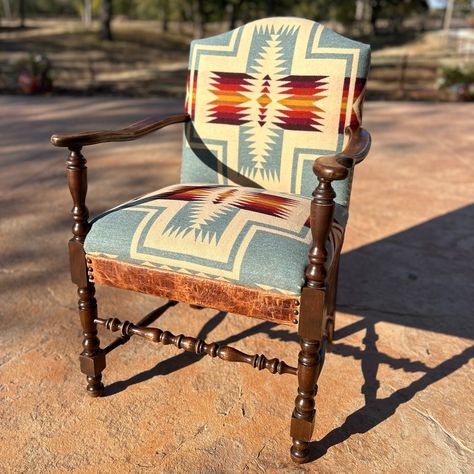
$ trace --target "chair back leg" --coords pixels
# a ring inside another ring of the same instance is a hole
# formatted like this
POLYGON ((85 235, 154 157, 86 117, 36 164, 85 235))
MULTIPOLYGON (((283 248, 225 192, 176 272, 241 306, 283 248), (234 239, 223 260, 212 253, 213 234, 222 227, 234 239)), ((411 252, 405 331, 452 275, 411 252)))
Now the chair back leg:
POLYGON ((335 324, 336 312, 336 306, 337 292, 338 282, 339 266, 340 254, 338 254, 334 263, 334 268, 332 273, 330 279, 328 287, 328 293, 327 300, 328 298, 327 309, 326 335, 328 343, 332 343, 334 339, 335 324))

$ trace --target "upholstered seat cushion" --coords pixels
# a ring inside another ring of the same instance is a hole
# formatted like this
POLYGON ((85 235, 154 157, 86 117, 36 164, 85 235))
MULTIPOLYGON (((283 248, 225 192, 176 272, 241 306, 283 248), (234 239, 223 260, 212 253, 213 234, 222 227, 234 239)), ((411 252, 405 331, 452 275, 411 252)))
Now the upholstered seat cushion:
MULTIPOLYGON (((311 242, 309 220, 310 198, 257 189, 231 186, 193 184, 179 184, 156 191, 119 206, 95 218, 85 242, 86 254, 103 257, 146 267, 188 274, 289 295, 299 295, 304 281, 304 269, 308 262, 308 249, 311 242)), ((338 209, 341 216, 344 209, 338 209)))

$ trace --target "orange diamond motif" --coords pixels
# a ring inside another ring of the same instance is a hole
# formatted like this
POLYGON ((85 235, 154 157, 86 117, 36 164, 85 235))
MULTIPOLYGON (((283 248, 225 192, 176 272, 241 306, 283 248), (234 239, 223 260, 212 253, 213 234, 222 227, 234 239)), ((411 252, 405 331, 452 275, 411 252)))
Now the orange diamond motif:
POLYGON ((272 102, 271 98, 266 94, 262 94, 257 100, 257 101, 261 107, 265 107, 270 103, 272 102))

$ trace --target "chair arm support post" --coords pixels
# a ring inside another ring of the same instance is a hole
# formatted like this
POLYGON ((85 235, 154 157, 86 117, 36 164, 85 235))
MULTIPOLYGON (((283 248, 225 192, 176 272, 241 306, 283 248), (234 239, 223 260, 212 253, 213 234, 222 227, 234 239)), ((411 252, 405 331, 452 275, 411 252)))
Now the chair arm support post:
POLYGON ((347 126, 345 131, 349 136, 349 140, 345 148, 340 154, 322 156, 314 161, 313 170, 318 179, 318 185, 313 194, 310 215, 310 223, 313 240, 309 253, 309 264, 306 269, 305 274, 307 282, 305 287, 324 289, 326 285, 327 270, 325 266, 327 257, 326 243, 328 239, 334 215, 335 205, 334 199, 336 195, 331 185, 332 181, 345 179, 353 166, 363 160, 369 151, 371 142, 370 134, 365 130, 361 128, 354 130, 347 126))
POLYGON ((334 201, 335 193, 331 185, 331 180, 324 178, 319 178, 319 184, 313 194, 310 213, 310 223, 313 241, 308 254, 309 262, 305 270, 306 284, 302 290, 300 316, 298 331, 301 338, 320 342, 323 333, 326 297, 326 287, 327 271, 326 266, 327 254, 326 245, 329 235, 333 218, 335 205, 334 201))
POLYGON ((86 198, 88 186, 87 179, 87 161, 81 152, 82 146, 69 148, 70 152, 67 161, 67 176, 69 188, 73 202, 72 214, 74 223, 72 228, 73 236, 73 240, 83 244, 90 227, 88 222, 89 214, 86 204, 86 198))
POLYGON ((73 235, 69 242, 69 251, 71 274, 72 281, 82 288, 89 286, 85 256, 83 245, 87 234, 90 229, 90 225, 88 221, 89 213, 86 203, 87 187, 87 171, 86 160, 81 151, 81 147, 69 147, 70 152, 66 161, 67 167, 66 171, 69 188, 73 202, 73 206, 71 212, 73 219, 72 231, 73 235))
POLYGON ((326 246, 330 233, 334 215, 336 194, 332 186, 332 181, 345 179, 348 175, 351 168, 365 157, 370 147, 370 134, 361 128, 354 130, 347 126, 345 132, 349 134, 348 144, 342 152, 334 155, 321 156, 313 162, 313 171, 318 180, 318 185, 313 193, 310 209, 310 224, 312 236, 312 243, 308 255, 309 262, 305 270, 306 283, 302 290, 301 301, 301 314, 298 329, 299 336, 306 340, 320 341, 323 336, 326 312, 327 268, 327 260, 328 254, 326 246))
POLYGON ((310 223, 313 240, 309 253, 309 263, 305 271, 305 276, 307 281, 306 286, 310 288, 324 288, 327 274, 325 266, 327 258, 326 242, 328 239, 333 218, 335 206, 334 199, 336 195, 331 185, 331 180, 324 178, 319 178, 319 184, 313 194, 313 199, 311 203, 310 218, 310 223))

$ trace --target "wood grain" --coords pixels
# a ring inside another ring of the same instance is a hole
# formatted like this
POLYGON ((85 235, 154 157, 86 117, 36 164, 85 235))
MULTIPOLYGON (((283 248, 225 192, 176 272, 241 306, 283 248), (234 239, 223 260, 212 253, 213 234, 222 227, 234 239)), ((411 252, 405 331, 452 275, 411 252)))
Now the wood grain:
POLYGON ((348 143, 343 151, 337 154, 321 156, 314 161, 313 168, 314 173, 320 178, 324 178, 330 180, 341 180, 346 178, 350 169, 356 164, 360 162, 366 157, 369 152, 371 144, 371 138, 369 132, 362 128, 358 128, 357 130, 353 130, 349 127, 344 131, 350 135, 348 143))
POLYGON ((164 331, 159 328, 145 327, 141 327, 128 321, 121 322, 118 318, 107 318, 109 319, 96 318, 94 322, 103 326, 113 332, 120 331, 122 338, 129 338, 134 335, 144 338, 152 342, 167 345, 171 344, 182 350, 202 355, 208 355, 213 358, 217 357, 224 361, 233 362, 246 363, 259 370, 267 370, 273 374, 288 374, 297 375, 297 369, 276 358, 269 359, 264 355, 255 354, 251 355, 242 352, 232 347, 215 343, 206 343, 205 341, 189 336, 179 335, 175 335, 168 331, 164 331))
POLYGON ((170 116, 166 118, 158 117, 150 117, 120 129, 114 130, 93 131, 76 134, 53 134, 50 140, 53 145, 59 147, 69 147, 69 148, 86 146, 103 143, 129 141, 138 139, 148 134, 172 124, 187 122, 190 118, 187 113, 170 116))

